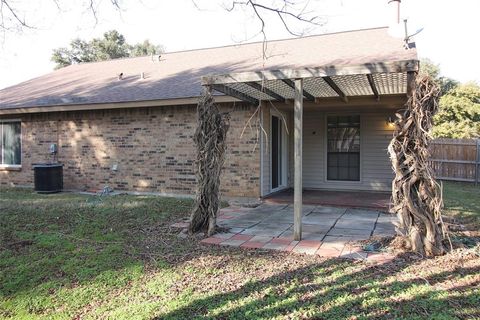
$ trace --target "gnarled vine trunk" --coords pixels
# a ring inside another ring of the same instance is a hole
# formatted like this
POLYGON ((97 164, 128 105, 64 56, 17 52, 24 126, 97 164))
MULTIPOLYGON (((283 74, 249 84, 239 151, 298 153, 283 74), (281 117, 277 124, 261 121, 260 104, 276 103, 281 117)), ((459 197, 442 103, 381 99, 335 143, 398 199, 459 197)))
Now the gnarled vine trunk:
POLYGON ((196 153, 195 170, 197 181, 196 201, 191 216, 189 228, 189 233, 204 232, 209 236, 214 233, 216 225, 216 219, 220 201, 220 176, 224 161, 226 146, 226 137, 229 126, 229 118, 228 114, 222 114, 215 104, 209 88, 206 88, 197 106, 197 118, 198 124, 194 136, 194 140, 196 147, 196 153))
POLYGON ((447 234, 441 218, 441 211, 443 204, 441 193, 441 188, 435 180, 432 170, 428 163, 429 153, 428 146, 430 138, 429 133, 432 127, 432 117, 437 112, 438 104, 439 89, 428 76, 411 82, 414 87, 404 110, 396 114, 397 118, 395 132, 388 149, 395 175, 392 185, 392 210, 399 218, 396 229, 400 236, 405 238, 410 249, 424 255, 430 256, 443 254, 445 250, 442 241, 447 234))

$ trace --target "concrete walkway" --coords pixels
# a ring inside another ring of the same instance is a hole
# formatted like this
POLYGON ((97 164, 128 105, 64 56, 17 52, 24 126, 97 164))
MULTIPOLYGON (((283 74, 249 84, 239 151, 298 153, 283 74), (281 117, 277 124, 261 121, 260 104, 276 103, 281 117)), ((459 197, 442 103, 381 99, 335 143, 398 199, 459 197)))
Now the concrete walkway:
POLYGON ((372 236, 394 236, 394 216, 373 210, 355 209, 308 205, 303 205, 303 236, 302 241, 293 241, 293 205, 281 204, 263 204, 255 208, 241 208, 230 207, 221 210, 217 223, 228 230, 228 232, 216 234, 201 241, 206 244, 215 244, 249 248, 257 248, 296 252, 310 254, 315 254, 326 257, 341 257, 363 259, 383 261, 392 257, 385 253, 368 253, 363 251, 361 246, 357 245, 356 241, 368 239, 372 236))

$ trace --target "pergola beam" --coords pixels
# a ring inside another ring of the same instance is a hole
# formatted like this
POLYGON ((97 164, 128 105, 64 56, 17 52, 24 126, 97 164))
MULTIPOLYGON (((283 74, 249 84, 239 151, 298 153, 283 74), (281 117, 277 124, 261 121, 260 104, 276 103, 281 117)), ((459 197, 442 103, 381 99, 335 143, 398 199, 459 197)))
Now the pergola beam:
POLYGON ((357 65, 339 66, 326 66, 313 68, 283 69, 260 71, 233 73, 221 75, 206 76, 202 77, 202 85, 223 84, 245 82, 259 82, 269 80, 294 79, 320 77, 327 77, 337 75, 370 74, 377 73, 392 73, 415 72, 419 70, 419 60, 403 60, 401 61, 385 62, 369 63, 357 65))
POLYGON ((212 84, 211 87, 215 90, 225 94, 226 95, 237 98, 238 99, 243 101, 248 102, 254 105, 258 105, 260 101, 248 95, 229 87, 225 85, 217 84, 212 84))
POLYGON ((376 100, 379 101, 380 97, 379 93, 374 81, 372 74, 366 74, 367 78, 372 91, 374 94, 376 100))
MULTIPOLYGON (((405 93, 401 93, 397 94, 381 94, 379 100, 372 99, 372 95, 364 96, 349 96, 349 104, 361 107, 370 107, 400 106, 406 103, 407 99, 405 93)), ((324 107, 344 107, 345 103, 336 97, 317 97, 315 101, 315 107, 321 106, 324 107)), ((290 107, 291 103, 286 105, 290 107)), ((308 107, 311 105, 307 105, 304 107, 308 107)))
POLYGON ((348 103, 348 98, 346 95, 337 85, 330 77, 324 77, 323 80, 337 93, 343 102, 348 103))
POLYGON ((256 82, 246 82, 245 84, 257 90, 262 92, 276 100, 281 102, 285 102, 285 98, 282 96, 271 90, 260 84, 256 82))
MULTIPOLYGON (((306 100, 311 101, 315 101, 315 97, 303 89, 302 88, 302 93, 306 100)), ((283 82, 291 88, 295 90, 296 88, 295 84, 292 80, 288 79, 281 79, 282 83, 283 82)), ((302 86, 303 88, 303 85, 302 86)))

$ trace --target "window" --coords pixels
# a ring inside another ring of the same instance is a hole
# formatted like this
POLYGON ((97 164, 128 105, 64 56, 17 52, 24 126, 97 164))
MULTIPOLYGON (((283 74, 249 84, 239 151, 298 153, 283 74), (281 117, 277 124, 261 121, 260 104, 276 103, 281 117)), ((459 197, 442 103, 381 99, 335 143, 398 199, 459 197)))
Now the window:
POLYGON ((0 149, 1 153, 0 157, 0 165, 7 166, 16 166, 21 165, 21 123, 17 121, 0 121, 0 149))
POLYGON ((327 152, 327 180, 356 181, 360 181, 360 116, 327 116, 327 137, 328 141, 327 152))

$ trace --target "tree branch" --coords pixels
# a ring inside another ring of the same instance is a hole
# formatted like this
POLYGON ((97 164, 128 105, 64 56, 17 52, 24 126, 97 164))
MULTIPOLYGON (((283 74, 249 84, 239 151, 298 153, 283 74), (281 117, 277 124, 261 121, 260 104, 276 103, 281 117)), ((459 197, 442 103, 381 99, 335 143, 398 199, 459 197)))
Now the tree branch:
POLYGON ((292 29, 287 20, 287 18, 291 18, 299 22, 317 26, 321 26, 326 23, 318 16, 307 17, 305 11, 308 5, 309 1, 299 11, 292 7, 297 3, 293 0, 283 0, 281 6, 267 5, 258 2, 260 0, 233 0, 230 6, 223 6, 226 11, 230 12, 234 11, 236 7, 242 6, 251 8, 255 17, 260 21, 260 30, 257 35, 262 33, 263 39, 263 51, 262 53, 264 61, 267 57, 266 51, 267 49, 267 38, 265 30, 266 24, 264 16, 265 12, 273 13, 277 15, 285 30, 290 34, 294 36, 303 36, 305 32, 297 32, 292 29))
MULTIPOLYGON (((0 0, 0 31, 6 32, 15 30, 20 32, 23 29, 37 29, 34 25, 27 23, 26 19, 21 17, 24 13, 20 8, 19 3, 22 1, 0 0)), ((91 13, 95 21, 95 27, 98 23, 98 8, 101 3, 101 0, 88 0, 79 5, 75 6, 81 8, 81 11, 85 9, 91 13)), ((109 0, 112 7, 119 11, 121 10, 121 4, 120 0, 109 0)), ((51 0, 59 11, 63 2, 59 0, 51 0)))
POLYGON ((9 1, 5 0, 0 0, 0 19, 1 19, 0 23, 0 27, 5 30, 10 30, 10 28, 6 26, 5 27, 4 18, 4 6, 10 14, 17 23, 22 27, 33 29, 34 27, 26 23, 25 19, 20 18, 19 14, 16 11, 10 4, 9 1))
POLYGON ((94 5, 94 0, 90 0, 89 3, 89 10, 91 11, 95 21, 95 27, 98 23, 98 21, 96 9, 94 5))
MULTIPOLYGON (((257 3, 252 0, 249 0, 249 2, 252 6, 276 13, 281 17, 281 13, 282 14, 292 17, 297 20, 301 22, 305 22, 319 26, 325 24, 317 21, 315 21, 320 19, 320 17, 318 16, 314 16, 309 19, 303 17, 303 11, 298 14, 295 14, 287 10, 274 8, 263 5, 257 3)), ((287 0, 283 2, 287 3, 287 0)), ((288 27, 287 30, 288 32, 288 27)))
POLYGON ((295 1, 283 0, 281 7, 270 6, 259 3, 258 0, 248 0, 246 1, 232 1, 232 4, 229 8, 225 7, 226 10, 230 12, 234 10, 236 6, 251 7, 253 10, 256 17, 260 20, 261 24, 261 29, 260 33, 264 34, 265 21, 261 13, 261 11, 271 12, 277 14, 285 29, 289 33, 295 36, 302 36, 304 33, 299 33, 292 30, 292 29, 288 24, 285 18, 288 17, 292 18, 297 21, 310 24, 317 26, 321 26, 326 23, 318 16, 306 17, 305 11, 307 7, 309 2, 308 1, 305 5, 298 13, 294 12, 290 7, 295 5, 295 1))

